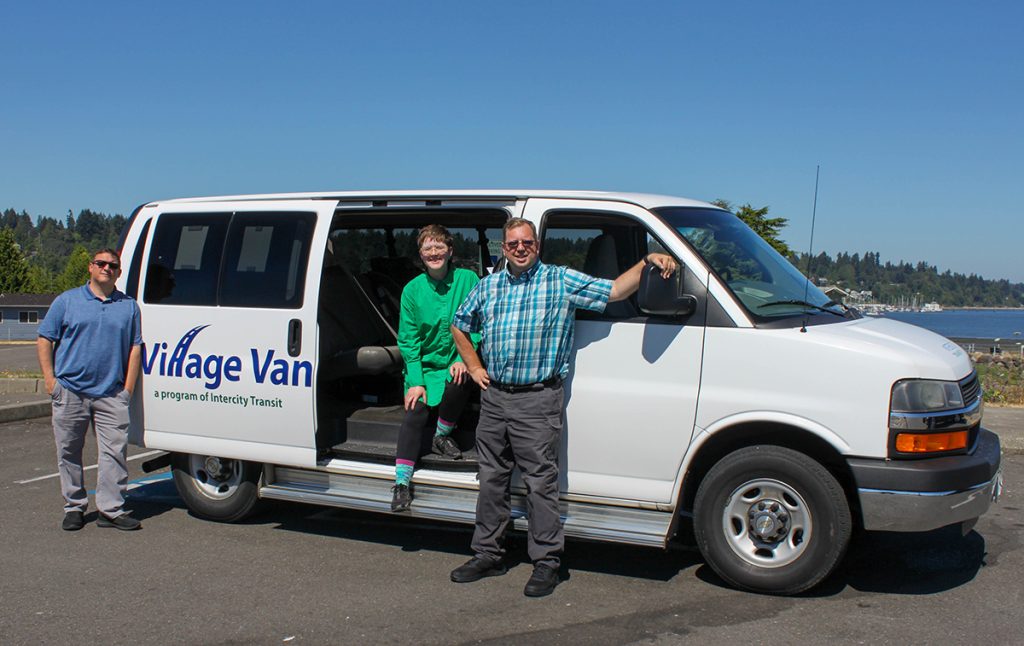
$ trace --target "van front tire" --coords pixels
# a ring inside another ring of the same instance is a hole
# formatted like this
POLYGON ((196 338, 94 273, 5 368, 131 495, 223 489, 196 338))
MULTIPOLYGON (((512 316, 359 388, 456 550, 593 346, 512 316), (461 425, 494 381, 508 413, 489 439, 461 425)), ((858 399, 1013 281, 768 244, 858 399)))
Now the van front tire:
POLYGON ((199 517, 220 522, 236 522, 247 517, 256 511, 259 501, 258 493, 261 465, 245 461, 198 455, 176 453, 172 459, 172 470, 176 488, 189 510, 199 517))
POLYGON ((694 529, 699 549, 708 563, 721 578, 737 588, 770 594, 793 595, 812 588, 831 574, 842 559, 850 539, 852 522, 848 503, 841 485, 820 463, 797 451, 772 445, 758 445, 737 450, 719 461, 699 485, 694 507, 694 529))

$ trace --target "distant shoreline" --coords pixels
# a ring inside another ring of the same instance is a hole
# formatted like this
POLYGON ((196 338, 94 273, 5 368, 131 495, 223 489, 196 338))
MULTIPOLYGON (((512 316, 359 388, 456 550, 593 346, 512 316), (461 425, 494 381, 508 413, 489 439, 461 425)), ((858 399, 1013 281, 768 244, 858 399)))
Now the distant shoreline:
POLYGON ((944 311, 964 310, 975 311, 1024 311, 1024 307, 1007 307, 985 306, 942 306, 944 311))

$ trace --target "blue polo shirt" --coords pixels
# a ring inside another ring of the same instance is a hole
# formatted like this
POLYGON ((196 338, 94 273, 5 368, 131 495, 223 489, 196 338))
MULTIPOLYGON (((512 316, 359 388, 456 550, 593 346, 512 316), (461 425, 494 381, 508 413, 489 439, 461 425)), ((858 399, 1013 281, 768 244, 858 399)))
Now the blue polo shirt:
POLYGON ((54 360, 55 375, 62 386, 73 392, 92 397, 114 396, 123 390, 130 352, 133 346, 142 344, 140 311, 135 300, 116 290, 106 300, 96 297, 87 284, 67 291, 55 298, 38 330, 39 336, 53 341, 56 345, 54 360))

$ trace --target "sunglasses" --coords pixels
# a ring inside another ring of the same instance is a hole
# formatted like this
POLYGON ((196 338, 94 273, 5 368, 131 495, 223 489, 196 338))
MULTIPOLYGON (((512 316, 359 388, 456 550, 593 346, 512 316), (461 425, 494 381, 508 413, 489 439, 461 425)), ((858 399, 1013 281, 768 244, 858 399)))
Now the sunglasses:
POLYGON ((506 250, 511 251, 515 251, 521 245, 527 250, 532 250, 536 242, 537 241, 530 239, 523 240, 519 240, 504 242, 503 245, 506 250))
POLYGON ((121 265, 117 262, 110 262, 103 260, 94 260, 90 262, 98 268, 103 269, 109 267, 113 271, 118 271, 121 265))

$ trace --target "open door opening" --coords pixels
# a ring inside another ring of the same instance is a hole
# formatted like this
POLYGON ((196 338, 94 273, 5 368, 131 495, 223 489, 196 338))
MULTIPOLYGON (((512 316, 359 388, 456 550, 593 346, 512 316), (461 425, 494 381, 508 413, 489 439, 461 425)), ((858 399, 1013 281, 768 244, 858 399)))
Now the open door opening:
MULTIPOLYGON (((457 208, 383 209, 339 211, 334 219, 324 256, 318 312, 319 340, 319 367, 317 379, 317 448, 322 457, 386 464, 394 464, 398 432, 405 414, 403 406, 403 363, 397 340, 402 288, 422 272, 416 242, 419 229, 429 224, 442 224, 454 237, 453 267, 467 268, 482 277, 494 270, 507 212, 499 208, 457 208)), ((460 461, 428 453, 437 415, 433 410, 424 428, 423 451, 417 465, 426 468, 455 471, 476 471, 475 432, 479 409, 479 392, 474 392, 452 436, 464 454, 460 461)))

